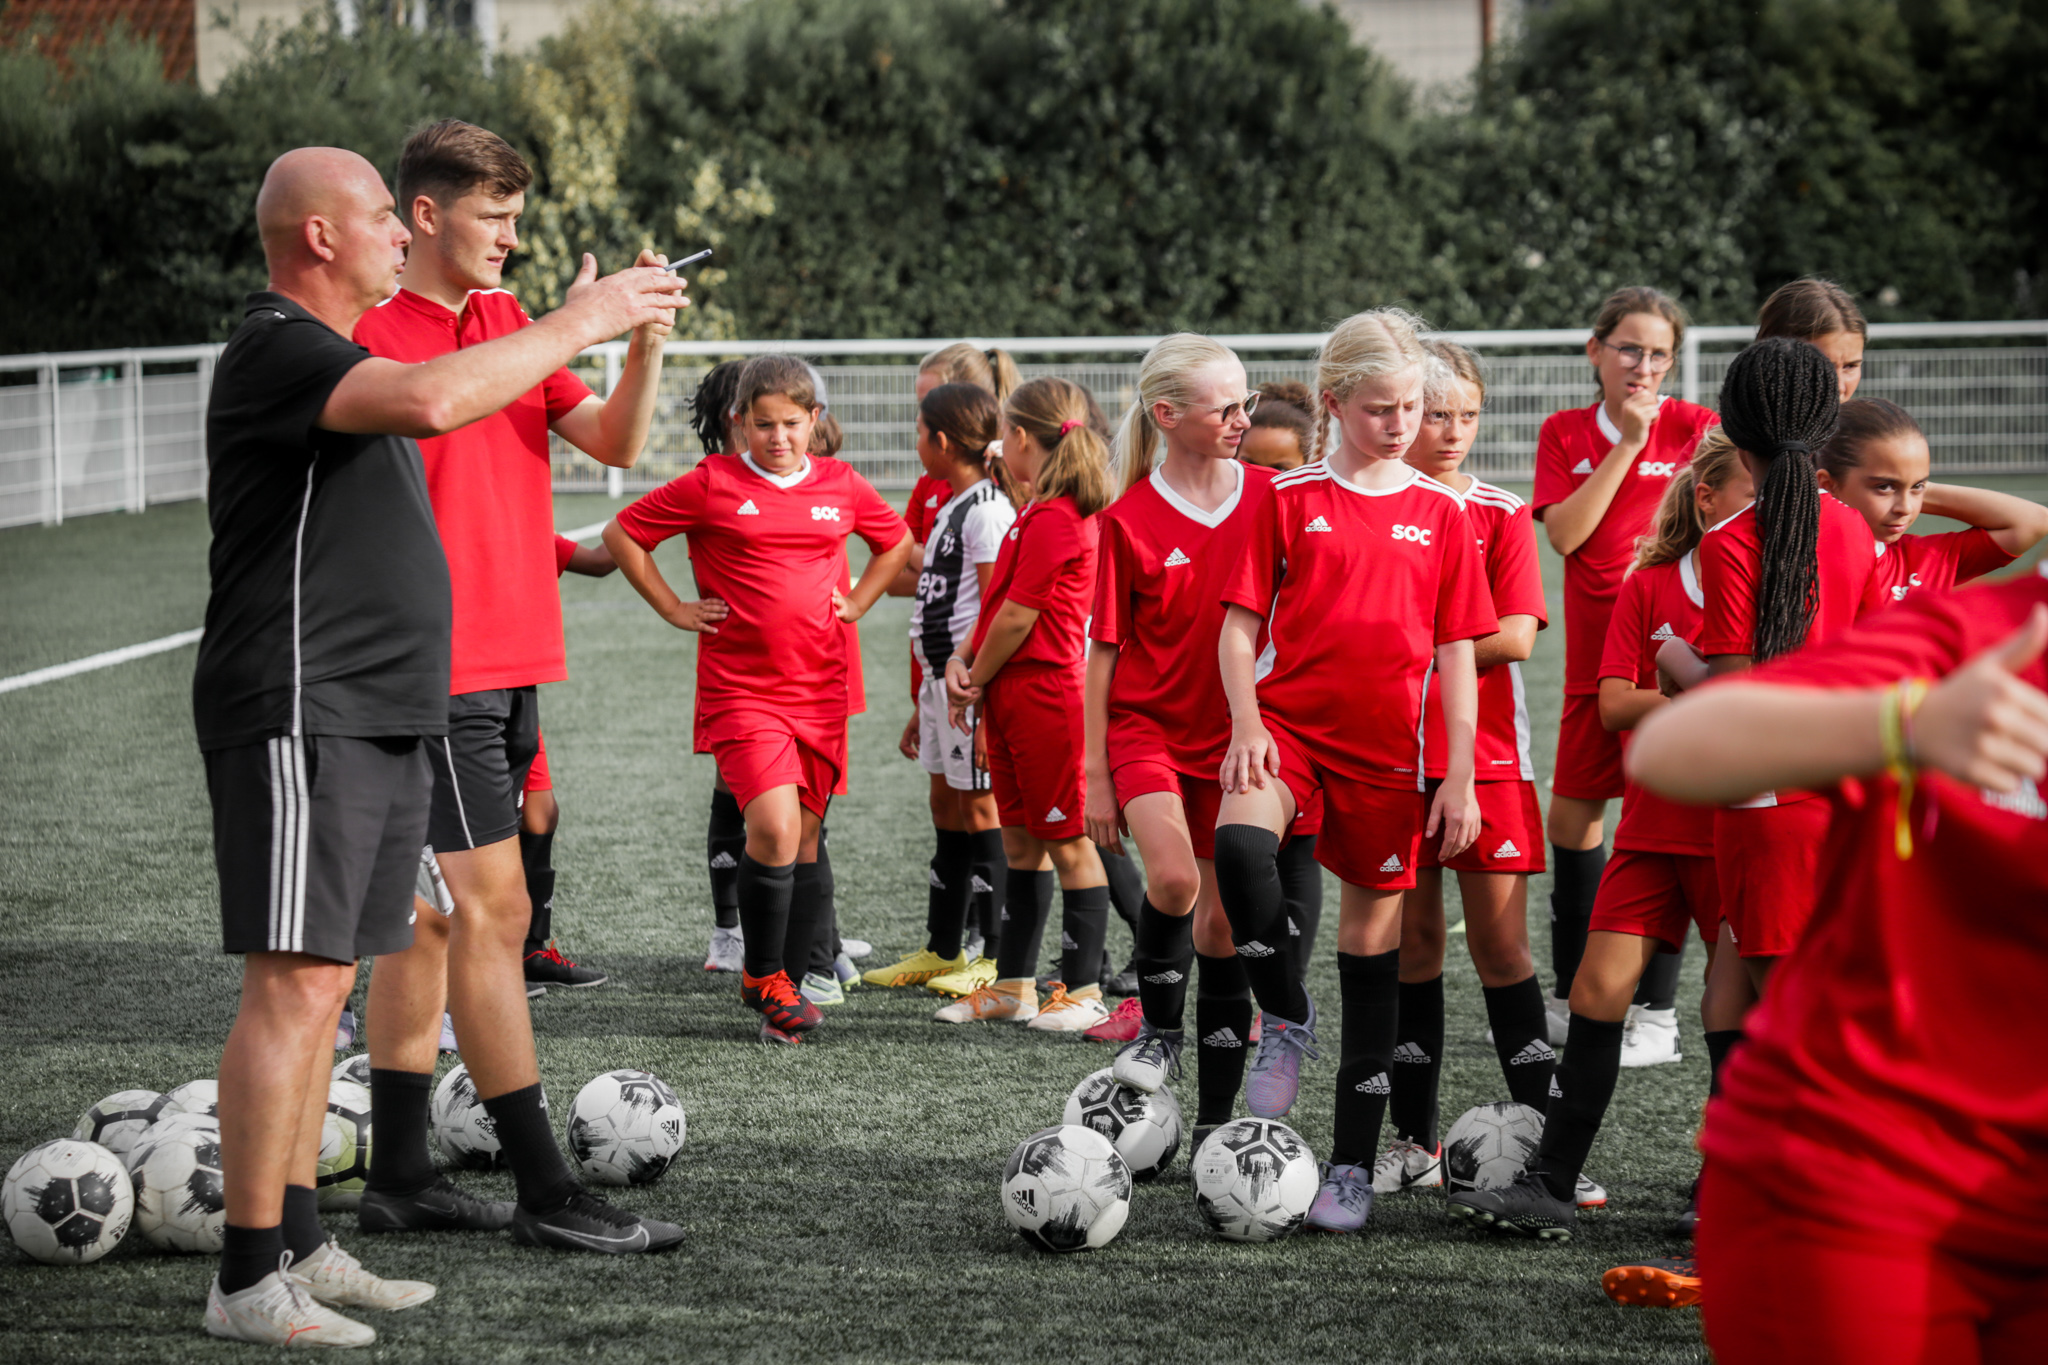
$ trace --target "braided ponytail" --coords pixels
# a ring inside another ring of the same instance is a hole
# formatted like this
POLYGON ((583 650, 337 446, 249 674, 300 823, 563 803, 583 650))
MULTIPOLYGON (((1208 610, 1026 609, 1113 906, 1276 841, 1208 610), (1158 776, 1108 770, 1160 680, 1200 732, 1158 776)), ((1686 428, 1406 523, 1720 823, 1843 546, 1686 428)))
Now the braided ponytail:
POLYGON ((1775 337, 1753 343, 1732 360, 1720 391, 1719 406, 1729 440, 1762 465, 1754 503, 1761 549, 1754 629, 1754 659, 1760 663, 1799 648, 1805 640, 1818 606, 1818 552, 1820 497, 1812 456, 1835 433, 1840 407, 1835 367, 1810 343, 1775 337))

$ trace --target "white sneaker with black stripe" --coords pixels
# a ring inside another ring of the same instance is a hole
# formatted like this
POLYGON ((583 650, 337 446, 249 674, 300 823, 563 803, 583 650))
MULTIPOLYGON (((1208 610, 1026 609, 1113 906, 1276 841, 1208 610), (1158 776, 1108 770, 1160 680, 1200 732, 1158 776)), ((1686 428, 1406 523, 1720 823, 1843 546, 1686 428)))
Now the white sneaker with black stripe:
POLYGON ((1374 1194, 1392 1194, 1412 1189, 1437 1188, 1443 1184, 1441 1143, 1433 1150, 1406 1139, 1398 1139, 1375 1163, 1372 1176, 1374 1194))

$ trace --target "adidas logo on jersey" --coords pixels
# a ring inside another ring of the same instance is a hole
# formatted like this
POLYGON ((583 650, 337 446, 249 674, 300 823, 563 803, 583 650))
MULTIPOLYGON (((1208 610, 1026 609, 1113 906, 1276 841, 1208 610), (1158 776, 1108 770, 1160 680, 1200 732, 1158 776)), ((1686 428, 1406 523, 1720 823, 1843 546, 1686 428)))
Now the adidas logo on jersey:
POLYGON ((928 868, 929 884, 933 889, 946 890, 946 884, 934 868, 928 868))
POLYGON ((1391 1095, 1390 1078, 1386 1072, 1381 1072, 1357 1084, 1354 1088, 1356 1092, 1372 1095, 1391 1095))
POLYGON ((1323 516, 1319 515, 1304 528, 1305 532, 1318 533, 1330 533, 1334 530, 1323 516))
POLYGON ((1981 798, 1986 805, 2036 820, 2048 820, 2048 806, 2032 779, 2024 779, 2012 793, 1999 793, 1987 788, 1981 789, 1981 798))
POLYGON ((1397 854, 1391 854, 1380 866, 1379 871, 1386 873, 1397 873, 1403 871, 1405 867, 1397 854))
POLYGON ((1175 567, 1191 564, 1192 560, 1177 547, 1170 552, 1164 562, 1166 567, 1175 567))
POLYGON ((759 509, 751 499, 746 499, 737 510, 737 515, 759 515, 759 509))
POLYGON ((1653 642, 1661 643, 1675 638, 1675 632, 1672 626, 1668 622, 1659 626, 1650 637, 1653 642))
POLYGON ((1391 1060, 1396 1063, 1426 1065, 1431 1063, 1433 1059, 1415 1042, 1405 1042, 1396 1047, 1391 1060))
POLYGON ((1276 950, 1255 940, 1239 946, 1235 950, 1238 956, 1245 957, 1262 958, 1274 955, 1276 950))
POLYGON ((1157 974, 1145 976, 1143 979, 1146 983, 1162 985, 1171 985, 1178 984, 1185 979, 1184 974, 1176 970, 1171 969, 1157 974))
POLYGON ((1049 810, 1044 818, 1047 823, 1062 822, 1070 818, 1056 806, 1049 810))
POLYGON ((1504 840, 1491 856, 1496 859, 1503 859, 1518 858, 1522 856, 1519 850, 1512 840, 1504 840))
POLYGON ((737 868, 737 862, 730 853, 721 852, 710 858, 709 867, 714 870, 729 870, 737 868))
POLYGON ((1583 458, 1572 468, 1571 473, 1575 475, 1584 474, 1589 475, 1594 472, 1594 468, 1589 458, 1583 458))
POLYGON ((1229 1027, 1223 1027, 1201 1038, 1201 1046, 1219 1048, 1242 1048, 1243 1043, 1229 1027))
POLYGON ((1556 1054, 1548 1044, 1538 1039, 1531 1041, 1508 1061, 1510 1065, 1522 1065, 1552 1063, 1556 1062, 1556 1054))
POLYGON ((1078 945, 1074 938, 1070 934, 1063 932, 1061 938, 1061 948, 1065 951, 1073 951, 1078 949, 1078 945))

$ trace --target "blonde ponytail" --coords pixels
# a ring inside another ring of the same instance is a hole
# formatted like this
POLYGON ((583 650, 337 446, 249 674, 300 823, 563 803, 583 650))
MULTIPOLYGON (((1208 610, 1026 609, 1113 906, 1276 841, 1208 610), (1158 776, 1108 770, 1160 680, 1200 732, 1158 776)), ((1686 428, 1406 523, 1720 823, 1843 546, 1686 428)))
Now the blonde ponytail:
POLYGON ((1121 473, 1121 490, 1127 492, 1150 475, 1162 434, 1152 415, 1152 405, 1161 401, 1182 407, 1194 400, 1193 378, 1201 369, 1221 363, 1240 364, 1238 356, 1226 346, 1200 334, 1181 332, 1163 338, 1146 353, 1139 370, 1136 395, 1125 416, 1114 446, 1121 473))
POLYGON ((1070 381, 1055 377, 1041 377, 1022 384, 1005 404, 1005 416, 1013 424, 1030 433, 1045 453, 1032 488, 1034 501, 1049 501, 1064 495, 1073 498, 1082 516, 1091 516, 1108 506, 1114 497, 1108 447, 1091 424, 1087 392, 1070 381))
POLYGON ((1326 395, 1343 403, 1361 383, 1418 366, 1426 370, 1439 363, 1419 337, 1427 326, 1419 317, 1393 306, 1356 313, 1335 327, 1319 352, 1316 375, 1316 448, 1310 458, 1319 460, 1327 453, 1330 418, 1326 395))
POLYGON ((963 340, 950 344, 925 356, 919 365, 919 374, 934 374, 944 383, 967 383, 976 385, 993 394, 999 403, 1004 402, 1021 382, 1020 373, 1012 357, 1000 348, 981 349, 963 340))

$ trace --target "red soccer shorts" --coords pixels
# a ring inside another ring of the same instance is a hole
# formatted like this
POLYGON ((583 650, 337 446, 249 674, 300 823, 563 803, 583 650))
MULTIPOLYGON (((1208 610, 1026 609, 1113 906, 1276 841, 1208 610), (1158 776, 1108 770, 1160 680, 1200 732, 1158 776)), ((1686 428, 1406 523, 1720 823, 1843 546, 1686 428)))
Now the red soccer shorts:
POLYGON ((1621 736, 1605 729, 1599 718, 1597 696, 1567 694, 1563 700, 1556 759, 1550 787, 1555 795, 1592 802, 1622 798, 1625 790, 1621 736))
POLYGON ((1820 887, 1818 866, 1829 823, 1829 801, 1811 798, 1771 807, 1717 809, 1715 813, 1715 856, 1723 912, 1742 957, 1781 957, 1795 949, 1817 905, 1820 887))
POLYGON ((1142 759, 1121 764, 1111 773, 1116 800, 1120 810, 1138 797, 1163 792, 1173 794, 1181 800, 1194 854, 1199 859, 1213 861, 1215 829, 1221 796, 1220 782, 1214 777, 1202 778, 1181 772, 1162 759, 1142 759))
MULTIPOLYGON (((1421 869, 1444 867, 1460 872, 1518 874, 1542 873, 1546 868, 1544 824, 1534 782, 1520 779, 1505 781, 1482 781, 1475 784, 1482 820, 1481 832, 1472 845, 1445 864, 1440 858, 1441 835, 1422 839, 1416 865, 1421 869)), ((1429 804, 1433 803, 1440 780, 1431 779, 1425 794, 1425 823, 1429 804)))
POLYGON ((754 711, 727 711, 706 719, 701 730, 719 771, 742 811, 763 794, 780 786, 795 785, 804 808, 822 817, 833 793, 841 791, 848 757, 845 716, 804 717, 754 711))
POLYGON ((1713 943, 1717 939, 1722 910, 1715 858, 1705 856, 1617 849, 1606 865, 1589 922, 1589 931, 1608 931, 1661 940, 1665 952, 1681 952, 1688 922, 1695 925, 1702 942, 1713 943))
POLYGON ((1268 713, 1261 715, 1280 752, 1281 774, 1301 811, 1319 803, 1322 814, 1315 860, 1348 884, 1371 890, 1412 890, 1428 808, 1423 792, 1380 787, 1332 771, 1315 762, 1300 739, 1268 713))
POLYGON ((1078 669, 1041 667, 1000 671, 984 691, 983 723, 992 789, 1003 827, 1021 827, 1039 839, 1062 840, 1082 836, 1085 778, 1081 675, 1078 669))
POLYGON ((552 783, 547 761, 544 734, 539 737, 539 746, 534 759, 529 768, 523 791, 529 793, 552 790, 552 783))
MULTIPOLYGON (((1704 1166, 1697 1247, 1705 1331, 1714 1359, 1722 1365, 1750 1365, 1794 1361, 1804 1365, 1979 1365, 2032 1365, 2048 1358, 2048 1265, 1987 1264, 1931 1243, 1842 1226, 1785 1206, 1745 1174, 1711 1160, 1704 1166)), ((1858 1190, 1857 1199, 1884 1200, 1883 1190, 1858 1190)))

